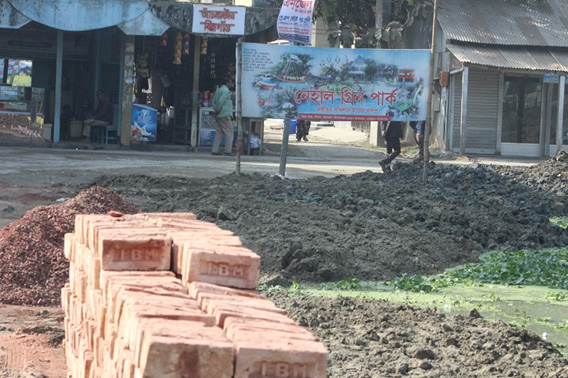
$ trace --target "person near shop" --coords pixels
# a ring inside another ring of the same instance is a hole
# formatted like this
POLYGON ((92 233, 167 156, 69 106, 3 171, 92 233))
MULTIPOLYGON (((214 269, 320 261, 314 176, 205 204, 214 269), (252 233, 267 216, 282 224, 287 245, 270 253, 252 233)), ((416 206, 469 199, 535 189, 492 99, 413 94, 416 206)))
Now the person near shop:
POLYGON ((409 124, 412 129, 414 130, 414 134, 415 140, 419 148, 419 152, 418 156, 414 158, 413 162, 422 162, 424 159, 424 141, 425 121, 411 121, 409 124))
POLYGON ((65 104, 61 109, 60 120, 61 140, 70 140, 70 127, 71 121, 77 118, 69 104, 65 104))
POLYGON ((402 123, 399 121, 390 121, 381 123, 381 135, 385 139, 387 146, 387 152, 389 152, 388 156, 384 159, 378 162, 383 172, 390 172, 392 169, 390 165, 393 160, 401 153, 401 148, 400 139, 403 138, 402 123))
POLYGON ((307 136, 308 134, 309 136, 309 130, 311 125, 311 121, 302 120, 298 120, 296 124, 296 138, 299 143, 301 140, 308 141, 307 136))
POLYGON ((107 126, 113 123, 113 109, 112 105, 108 99, 107 99, 103 90, 98 90, 97 92, 98 106, 94 113, 84 121, 83 131, 84 141, 90 142, 91 128, 97 126, 107 126))
POLYGON ((234 81, 228 76, 222 80, 221 85, 215 93, 212 103, 216 121, 216 131, 213 143, 212 152, 213 155, 222 155, 219 151, 220 146, 223 136, 225 136, 224 155, 232 156, 232 147, 234 132, 232 123, 233 109, 232 95, 230 89, 234 88, 234 81))

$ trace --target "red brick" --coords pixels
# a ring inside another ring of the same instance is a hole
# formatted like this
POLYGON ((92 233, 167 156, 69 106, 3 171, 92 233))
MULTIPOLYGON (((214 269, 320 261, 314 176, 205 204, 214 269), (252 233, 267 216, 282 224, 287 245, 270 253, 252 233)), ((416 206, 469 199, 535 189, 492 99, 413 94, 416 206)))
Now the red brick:
POLYGON ((196 378, 229 378, 233 377, 234 361, 234 353, 231 343, 222 336, 222 332, 216 327, 205 327, 193 326, 186 337, 182 328, 175 327, 167 329, 148 326, 145 329, 136 352, 136 358, 141 376, 167 378, 189 377, 196 378))
POLYGON ((73 251, 75 247, 76 243, 78 243, 74 233, 66 233, 64 237, 64 255, 66 259, 72 261, 73 257, 73 251))
POLYGON ((215 247, 213 246, 206 249, 199 249, 185 248, 184 252, 182 272, 182 280, 186 283, 197 281, 210 283, 244 289, 256 289, 260 269, 260 256, 245 248, 233 247, 215 247))
POLYGON ((178 281, 173 273, 168 271, 102 271, 100 278, 100 286, 105 298, 108 292, 109 283, 113 281, 130 282, 142 281, 147 283, 147 286, 154 286, 157 282, 161 282, 161 277, 165 277, 163 281, 168 281, 173 282, 178 281))
MULTIPOLYGON (((206 228, 186 228, 179 230, 176 228, 167 231, 168 236, 172 238, 172 270, 178 274, 182 274, 184 244, 198 243, 203 244, 203 239, 206 239, 211 236, 234 236, 234 234, 230 231, 223 230, 216 227, 208 227, 206 228)), ((238 245, 236 239, 231 239, 224 241, 229 245, 234 245, 241 246, 240 239, 238 239, 238 245)))
POLYGON ((246 332, 251 331, 270 331, 283 332, 293 334, 299 334, 313 337, 315 342, 320 340, 309 330, 296 324, 289 324, 272 322, 267 320, 262 320, 231 317, 226 319, 224 326, 225 333, 229 339, 234 340, 229 335, 233 333, 242 331, 246 332))
POLYGON ((209 327, 213 327, 215 323, 214 317, 208 315, 197 309, 166 308, 158 306, 139 305, 135 305, 126 309, 127 314, 121 315, 119 327, 119 337, 121 337, 125 347, 133 350, 136 346, 135 344, 139 330, 137 325, 140 323, 140 319, 152 319, 163 322, 178 321, 182 320, 187 321, 197 322, 209 327))
POLYGON ((267 299, 262 299, 238 297, 232 297, 215 294, 199 294, 197 301, 203 310, 211 313, 215 307, 247 308, 273 312, 285 315, 286 311, 277 307, 273 302, 267 299))
POLYGON ((196 281, 192 282, 187 286, 189 295, 193 298, 197 299, 197 295, 200 293, 204 293, 221 294, 229 296, 237 296, 242 297, 249 298, 268 299, 263 295, 255 290, 251 290, 231 288, 224 286, 202 282, 196 281))
POLYGON ((146 233, 142 231, 131 232, 127 234, 119 234, 114 230, 102 229, 99 233, 99 244, 96 252, 101 261, 101 267, 105 270, 140 270, 144 271, 161 270, 169 270, 171 262, 171 239, 164 234, 158 234, 146 233))
POLYGON ((286 316, 275 312, 249 308, 232 306, 229 305, 224 307, 218 306, 212 309, 212 312, 207 312, 210 314, 215 316, 217 326, 223 328, 226 320, 231 317, 253 319, 263 321, 269 321, 277 323, 295 324, 293 320, 286 316))
POLYGON ((235 378, 277 377, 288 378, 326 378, 328 352, 322 343, 303 340, 287 340, 283 342, 272 342, 265 340, 240 341, 236 347, 235 378))
POLYGON ((155 213, 140 213, 136 216, 140 216, 147 220, 152 221, 157 221, 161 219, 170 220, 193 221, 197 219, 196 214, 189 212, 182 212, 162 213, 159 212, 155 213))

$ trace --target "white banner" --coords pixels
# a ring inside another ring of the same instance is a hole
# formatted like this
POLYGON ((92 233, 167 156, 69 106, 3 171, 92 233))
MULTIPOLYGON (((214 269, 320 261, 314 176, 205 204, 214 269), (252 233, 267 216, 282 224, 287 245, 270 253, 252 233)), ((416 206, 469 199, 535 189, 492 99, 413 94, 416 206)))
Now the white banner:
POLYGON ((211 34, 244 35, 245 27, 246 8, 242 7, 224 7, 204 5, 194 5, 192 33, 211 34))
POLYGON ((284 39, 296 43, 311 45, 312 27, 312 17, 315 0, 284 0, 280 11, 277 23, 277 28, 280 39, 284 39))

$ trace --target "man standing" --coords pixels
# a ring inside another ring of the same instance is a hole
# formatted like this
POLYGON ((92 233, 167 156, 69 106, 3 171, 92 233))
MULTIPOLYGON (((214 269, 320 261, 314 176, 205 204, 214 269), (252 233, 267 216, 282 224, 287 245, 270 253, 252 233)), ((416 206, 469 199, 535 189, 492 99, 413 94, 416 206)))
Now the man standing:
POLYGON ((381 123, 381 135, 385 138, 387 146, 387 152, 390 154, 384 159, 378 162, 384 172, 388 172, 392 170, 390 163, 400 154, 401 150, 400 138, 404 137, 403 136, 402 129, 402 123, 399 121, 390 121, 381 123))
POLYGON ((231 156, 232 154, 232 147, 234 132, 232 123, 233 109, 232 99, 230 89, 234 87, 234 81, 228 76, 224 78, 223 83, 216 92, 214 96, 212 105, 214 110, 217 125, 212 150, 212 155, 221 155, 219 149, 223 136, 225 136, 225 142, 224 155, 231 156))
POLYGON ((98 106, 94 114, 90 117, 84 121, 84 125, 83 130, 84 141, 90 142, 90 135, 92 126, 106 126, 112 124, 113 120, 113 109, 112 105, 108 99, 106 98, 103 90, 98 90, 97 92, 98 106))

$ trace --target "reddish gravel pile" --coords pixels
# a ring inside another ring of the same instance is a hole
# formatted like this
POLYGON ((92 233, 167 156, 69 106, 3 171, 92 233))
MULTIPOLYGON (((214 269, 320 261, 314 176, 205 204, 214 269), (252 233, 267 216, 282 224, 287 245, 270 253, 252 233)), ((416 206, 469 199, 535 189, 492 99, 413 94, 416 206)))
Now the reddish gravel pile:
POLYGON ((23 217, 0 230, 0 303, 17 305, 60 306, 60 290, 69 279, 68 262, 63 255, 64 235, 74 230, 75 214, 99 214, 114 210, 129 214, 136 213, 140 210, 120 195, 106 188, 95 186, 81 192, 74 198, 57 205, 37 207, 27 212, 23 217))

